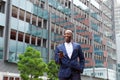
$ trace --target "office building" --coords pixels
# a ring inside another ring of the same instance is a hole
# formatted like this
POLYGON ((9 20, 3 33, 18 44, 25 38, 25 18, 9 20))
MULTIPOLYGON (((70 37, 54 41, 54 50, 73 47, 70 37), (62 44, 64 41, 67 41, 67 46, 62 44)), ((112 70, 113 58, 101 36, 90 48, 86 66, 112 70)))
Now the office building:
POLYGON ((116 39, 116 44, 117 48, 116 46, 117 56, 117 80, 119 80, 120 78, 120 61, 119 56, 120 58, 120 50, 119 49, 120 45, 119 47, 120 35, 120 1, 119 0, 115 0, 115 5, 116 3, 114 11, 115 13, 115 25, 116 39))
POLYGON ((117 54, 117 80, 119 80, 120 78, 120 49, 118 48, 120 48, 119 44, 120 40, 120 33, 118 34, 116 34, 116 38, 117 50, 116 48, 117 54))
POLYGON ((120 32, 120 6, 115 6, 115 26, 116 34, 119 34, 120 32))
POLYGON ((114 4, 113 6, 114 2, 113 0, 0 0, 0 66, 1 64, 0 70, 0 74, 3 74, 0 77, 1 80, 8 80, 8 78, 12 80, 20 80, 19 75, 19 71, 17 70, 17 66, 16 64, 18 60, 18 55, 24 52, 27 46, 31 46, 35 48, 40 51, 45 62, 47 62, 54 58, 54 50, 57 44, 63 42, 63 36, 64 32, 67 28, 72 30, 74 34, 73 38, 74 41, 80 43, 85 57, 86 62, 85 65, 85 70, 83 74, 83 75, 87 75, 93 77, 99 77, 105 79, 115 80, 117 76, 111 76, 111 71, 113 73, 112 74, 116 74, 116 57, 115 38, 114 17, 114 4), (90 74, 86 73, 88 70, 90 74), (103 74, 105 70, 105 74, 103 76, 103 74), (102 70, 103 72, 99 71, 102 70))

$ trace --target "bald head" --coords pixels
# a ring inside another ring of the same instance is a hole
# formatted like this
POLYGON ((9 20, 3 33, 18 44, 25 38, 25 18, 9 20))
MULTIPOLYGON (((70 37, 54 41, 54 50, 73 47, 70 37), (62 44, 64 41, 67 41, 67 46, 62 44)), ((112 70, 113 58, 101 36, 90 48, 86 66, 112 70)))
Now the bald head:
POLYGON ((70 30, 65 30, 64 36, 65 40, 67 43, 71 42, 73 34, 74 33, 70 30))
POLYGON ((72 35, 72 31, 70 30, 65 30, 65 33, 71 33, 72 35))

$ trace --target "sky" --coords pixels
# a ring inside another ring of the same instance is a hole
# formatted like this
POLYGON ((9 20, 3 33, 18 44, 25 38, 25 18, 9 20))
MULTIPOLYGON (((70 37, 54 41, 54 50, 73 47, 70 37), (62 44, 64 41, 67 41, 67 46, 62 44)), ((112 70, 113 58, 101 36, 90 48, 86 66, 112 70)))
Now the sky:
POLYGON ((117 0, 117 3, 120 4, 120 0, 117 0))
POLYGON ((114 6, 120 6, 120 0, 115 0, 117 1, 117 5, 114 6))

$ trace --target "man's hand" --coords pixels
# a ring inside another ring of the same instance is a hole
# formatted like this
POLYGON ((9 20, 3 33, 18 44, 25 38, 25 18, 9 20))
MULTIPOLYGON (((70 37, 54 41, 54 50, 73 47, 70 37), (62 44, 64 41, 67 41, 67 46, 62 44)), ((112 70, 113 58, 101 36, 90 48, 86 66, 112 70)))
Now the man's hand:
POLYGON ((59 53, 58 54, 60 59, 64 57, 63 51, 59 51, 59 53))

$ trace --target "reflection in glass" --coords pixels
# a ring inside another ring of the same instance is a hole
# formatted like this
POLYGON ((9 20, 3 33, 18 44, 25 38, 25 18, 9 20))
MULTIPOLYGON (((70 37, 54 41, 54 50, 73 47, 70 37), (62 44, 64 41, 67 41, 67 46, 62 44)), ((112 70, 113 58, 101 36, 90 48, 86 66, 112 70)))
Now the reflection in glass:
POLYGON ((17 41, 13 40, 10 40, 9 51, 9 56, 8 61, 12 62, 16 62, 16 58, 17 48, 17 41))
POLYGON ((11 17, 11 28, 17 30, 19 21, 18 19, 11 17))
POLYGON ((100 9, 100 6, 96 0, 91 0, 91 4, 95 6, 96 8, 100 9))
POLYGON ((27 23, 21 20, 20 19, 17 25, 18 25, 18 30, 22 32, 24 32, 25 25, 23 24, 27 23))
POLYGON ((0 18, 0 24, 4 26, 5 26, 5 14, 1 13, 0 12, 0 16, 1 20, 0 18))
POLYGON ((12 4, 16 6, 19 6, 19 0, 12 0, 12 4))
POLYGON ((86 11, 90 9, 80 1, 78 0, 73 0, 73 3, 77 6, 81 8, 81 9, 85 11, 86 11))
POLYGON ((3 59, 3 49, 4 45, 3 44, 4 42, 2 37, 0 37, 0 59, 3 59))

